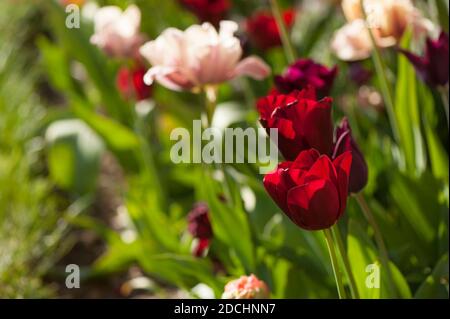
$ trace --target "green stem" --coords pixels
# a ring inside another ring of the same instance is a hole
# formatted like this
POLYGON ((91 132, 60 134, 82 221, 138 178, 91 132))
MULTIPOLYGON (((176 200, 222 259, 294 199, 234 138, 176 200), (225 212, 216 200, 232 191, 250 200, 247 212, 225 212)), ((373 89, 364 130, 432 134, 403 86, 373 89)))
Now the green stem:
POLYGON ((333 241, 333 237, 331 232, 330 229, 327 229, 323 230, 325 237, 327 245, 333 271, 337 288, 339 299, 345 299, 347 298, 342 279, 342 274, 340 270, 333 241))
POLYGON ((450 128, 449 109, 449 101, 448 92, 448 88, 442 87, 440 87, 439 90, 442 100, 445 113, 448 127, 449 130, 450 128))
POLYGON ((331 229, 337 244, 338 249, 342 259, 344 267, 344 270, 349 281, 351 292, 354 299, 360 299, 360 297, 356 283, 350 263, 344 244, 342 238, 338 225, 333 226, 331 229))
POLYGON ((208 86, 204 88, 205 98, 206 100, 205 105, 206 123, 204 123, 204 127, 207 128, 211 126, 217 102, 217 87, 213 86, 208 86))
POLYGON ((149 141, 146 133, 144 119, 143 121, 142 115, 135 113, 135 131, 139 139, 141 152, 142 156, 141 157, 143 168, 148 180, 155 182, 154 189, 160 202, 160 208, 163 209, 166 207, 166 199, 163 190, 162 185, 154 159, 154 153, 151 145, 151 141, 149 141))
MULTIPOLYGON (((372 31, 370 27, 366 27, 369 33, 373 48, 373 58, 375 67, 378 77, 380 84, 381 89, 384 99, 388 115, 389 120, 394 138, 397 144, 400 144, 400 135, 394 108, 394 101, 392 91, 389 85, 388 78, 385 71, 386 68, 379 49, 372 31)), ((367 24, 367 16, 364 5, 364 1, 360 0, 360 3, 364 18, 367 24)))
POLYGON ((376 241, 382 265, 386 270, 390 290, 397 296, 397 292, 396 287, 394 283, 392 274, 391 269, 389 265, 389 258, 387 249, 383 239, 381 231, 369 206, 367 202, 362 193, 359 193, 354 195, 354 196, 358 203, 364 215, 368 222, 371 226, 374 232, 375 241, 376 241))
POLYGON ((281 39, 285 53, 288 63, 293 63, 295 60, 296 55, 290 40, 290 37, 288 32, 284 21, 281 14, 280 8, 278 4, 277 0, 270 0, 272 12, 277 24, 280 34, 281 39))

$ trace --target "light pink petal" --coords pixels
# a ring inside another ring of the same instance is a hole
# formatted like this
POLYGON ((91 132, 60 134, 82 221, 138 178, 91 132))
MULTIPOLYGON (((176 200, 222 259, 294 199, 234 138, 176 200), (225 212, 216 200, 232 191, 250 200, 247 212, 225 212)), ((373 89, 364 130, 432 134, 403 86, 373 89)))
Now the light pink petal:
POLYGON ((236 67, 231 77, 234 77, 244 75, 249 76, 257 80, 261 80, 265 78, 270 75, 271 71, 270 67, 262 60, 257 57, 253 56, 246 58, 239 62, 236 67))
POLYGON ((148 70, 144 77, 144 82, 148 85, 152 85, 154 81, 156 81, 165 87, 172 90, 179 91, 187 88, 186 82, 177 82, 173 80, 174 75, 176 71, 173 67, 155 66, 148 70))

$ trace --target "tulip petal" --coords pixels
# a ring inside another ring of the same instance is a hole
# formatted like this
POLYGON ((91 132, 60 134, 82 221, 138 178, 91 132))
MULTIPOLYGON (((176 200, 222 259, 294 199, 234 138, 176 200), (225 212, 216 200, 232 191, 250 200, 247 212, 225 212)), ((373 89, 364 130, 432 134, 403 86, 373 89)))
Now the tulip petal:
POLYGON ((242 75, 246 75, 251 77, 257 80, 261 80, 267 77, 271 72, 270 68, 264 61, 257 57, 252 56, 247 58, 246 58, 239 62, 236 67, 232 75, 232 78, 238 76, 242 75))
MULTIPOLYGON (((285 184, 285 178, 281 177, 284 169, 279 166, 276 170, 264 176, 263 183, 265 188, 268 193, 275 202, 284 212, 288 212, 288 208, 286 202, 286 197, 288 189, 285 184)), ((281 163, 284 164, 286 163, 281 163)))
POLYGON ((296 168, 300 169, 309 170, 317 160, 320 156, 320 153, 315 149, 309 149, 311 150, 302 151, 295 160, 293 164, 292 168, 296 168))
POLYGON ((322 154, 331 155, 333 147, 333 134, 332 109, 332 98, 325 98, 320 101, 313 104, 311 103, 306 103, 307 110, 302 122, 304 127, 303 128, 304 136, 308 142, 309 145, 317 149, 322 154))
POLYGON ((177 91, 180 91, 187 88, 192 87, 192 83, 191 83, 186 79, 182 76, 178 76, 175 69, 171 67, 159 66, 155 66, 148 70, 144 77, 144 83, 148 85, 152 85, 155 80, 166 88, 177 91))
POLYGON ((335 167, 328 156, 322 155, 314 164, 310 169, 305 176, 305 180, 306 182, 317 179, 323 179, 330 180, 333 184, 337 185, 337 175, 335 167))
POLYGON ((328 180, 322 179, 318 179, 292 189, 288 193, 287 197, 288 209, 289 207, 288 217, 299 226, 308 230, 319 230, 328 228, 335 224, 339 216, 339 198, 337 188, 328 180))
POLYGON ((336 158, 333 162, 334 166, 336 169, 338 188, 339 193, 340 205, 339 216, 342 216, 345 210, 347 201, 348 191, 349 178, 351 169, 352 161, 352 154, 349 150, 336 158))

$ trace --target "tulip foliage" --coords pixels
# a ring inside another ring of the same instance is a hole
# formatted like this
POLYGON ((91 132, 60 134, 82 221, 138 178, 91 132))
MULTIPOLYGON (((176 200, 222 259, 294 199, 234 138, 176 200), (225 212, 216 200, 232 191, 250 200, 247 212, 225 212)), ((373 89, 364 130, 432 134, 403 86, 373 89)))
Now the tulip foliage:
MULTIPOLYGON (((88 212, 97 208, 95 204, 76 219, 76 224, 98 230, 108 248, 89 268, 94 274, 108 274, 123 271, 136 264, 150 277, 165 285, 172 285, 203 298, 194 287, 205 283, 214 297, 229 296, 289 298, 448 298, 448 130, 445 112, 448 108, 448 36, 445 24, 429 11, 425 1, 382 1, 371 1, 367 7, 383 19, 380 26, 365 23, 365 13, 358 1, 343 1, 343 11, 336 1, 288 1, 270 1, 274 7, 263 1, 153 1, 97 1, 103 5, 120 5, 98 9, 93 17, 83 14, 80 29, 65 28, 66 13, 58 0, 42 3, 49 37, 42 35, 38 43, 50 87, 63 96, 67 112, 49 117, 54 121, 77 119, 103 144, 102 155, 114 158, 123 180, 115 186, 121 211, 126 213, 128 221, 122 228, 104 226, 88 212), (228 128, 278 130, 279 163, 265 174, 258 174, 262 164, 248 161, 255 142, 248 138, 239 163, 175 163, 171 160, 172 130, 181 127, 193 134, 193 120, 202 120, 204 127, 215 127, 221 132, 228 128), (353 81, 356 62, 364 74, 364 81, 353 81), (336 252, 337 258, 330 263, 329 250, 336 252), (284 54, 290 50, 295 60, 284 54)), ((96 197, 95 184, 83 193, 62 183, 72 199, 84 196, 96 197)), ((49 147, 49 171, 55 173, 60 165, 49 147)), ((81 142, 66 146, 82 148, 82 155, 93 145, 81 142)), ((70 162, 82 175, 84 165, 75 158, 70 162)), ((97 175, 100 170, 85 169, 97 175)))

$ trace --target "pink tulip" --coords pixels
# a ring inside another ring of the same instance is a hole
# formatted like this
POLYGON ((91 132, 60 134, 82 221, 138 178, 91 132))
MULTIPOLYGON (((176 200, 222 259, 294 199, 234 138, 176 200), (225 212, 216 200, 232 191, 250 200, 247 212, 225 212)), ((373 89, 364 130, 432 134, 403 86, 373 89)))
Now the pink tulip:
POLYGON ((95 14, 94 19, 95 32, 91 39, 91 43, 95 44, 107 54, 116 57, 123 57, 134 58, 138 56, 138 50, 144 41, 144 37, 140 32, 141 13, 138 7, 134 5, 130 5, 124 12, 117 6, 108 6, 100 8, 95 14))
POLYGON ((242 50, 239 39, 233 35, 238 30, 238 25, 232 21, 222 21, 218 32, 209 22, 201 25, 193 25, 184 31, 173 28, 166 29, 158 38, 145 44, 140 50, 141 55, 151 63, 152 67, 144 77, 144 81, 150 85, 155 81, 172 90, 185 90, 200 89, 205 86, 216 85, 242 75, 246 75, 259 80, 263 79, 270 74, 270 67, 260 59, 252 56, 241 60, 242 50))

